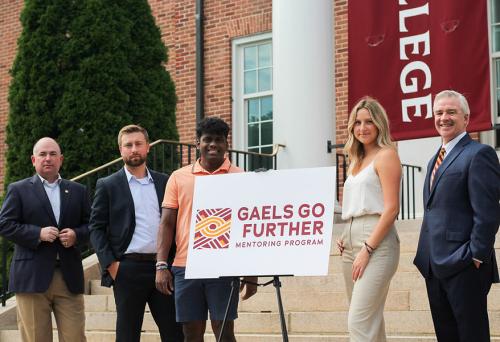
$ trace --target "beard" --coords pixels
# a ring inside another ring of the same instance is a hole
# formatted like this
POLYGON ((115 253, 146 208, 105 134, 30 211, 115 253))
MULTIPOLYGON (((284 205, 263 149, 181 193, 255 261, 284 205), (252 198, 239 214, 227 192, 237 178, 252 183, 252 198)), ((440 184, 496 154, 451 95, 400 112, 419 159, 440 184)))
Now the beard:
POLYGON ((132 167, 136 167, 141 165, 145 163, 147 158, 139 155, 135 155, 124 159, 124 163, 128 166, 132 167))

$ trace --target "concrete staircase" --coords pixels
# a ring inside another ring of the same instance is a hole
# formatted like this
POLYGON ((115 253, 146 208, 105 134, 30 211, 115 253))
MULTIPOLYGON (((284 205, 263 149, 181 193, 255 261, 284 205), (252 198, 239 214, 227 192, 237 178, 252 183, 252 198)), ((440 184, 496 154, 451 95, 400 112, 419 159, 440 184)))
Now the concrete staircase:
MULTIPOLYGON (((282 296, 284 305, 286 322, 290 341, 335 342, 348 341, 347 328, 347 311, 348 307, 341 270, 341 261, 337 251, 332 247, 329 276, 323 277, 294 277, 282 278, 282 296)), ((416 248, 421 220, 397 221, 397 226, 401 241, 401 256, 398 270, 392 281, 385 311, 386 328, 389 340, 395 342, 423 342, 436 341, 423 280, 412 263, 416 248)), ((245 302, 240 302, 238 319, 235 324, 238 342, 282 341, 280 323, 274 287, 271 285, 260 289, 257 295, 245 302)), ((111 289, 100 287, 98 264, 94 255, 85 260, 84 265, 88 286, 85 297, 87 338, 89 342, 113 341, 116 316, 114 300, 111 289)), ((7 308, 0 313, 0 341, 20 341, 19 334, 15 326, 15 297, 9 301, 7 308)), ((500 341, 500 283, 492 287, 489 297, 490 328, 493 341, 500 341)), ((160 341, 155 324, 149 312, 146 311, 141 342, 160 341)), ((334 240, 344 228, 344 224, 336 224, 334 228, 334 240)), ((497 236, 495 248, 500 264, 500 232, 497 236)), ((211 333, 207 332, 206 341, 216 341, 211 333)), ((268 279, 260 278, 261 283, 268 279)))

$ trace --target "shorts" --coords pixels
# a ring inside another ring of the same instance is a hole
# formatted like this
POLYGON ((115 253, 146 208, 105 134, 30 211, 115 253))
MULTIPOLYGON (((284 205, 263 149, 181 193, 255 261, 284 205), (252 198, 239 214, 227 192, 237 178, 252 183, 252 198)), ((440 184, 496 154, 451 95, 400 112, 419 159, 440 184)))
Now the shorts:
MULTIPOLYGON (((185 279, 185 267, 177 267, 173 266, 172 271, 174 278, 174 291, 176 311, 176 322, 206 321, 208 317, 208 312, 210 312, 210 319, 213 321, 223 321, 231 290, 231 278, 192 279, 185 279)), ((237 318, 237 313, 239 297, 239 283, 233 294, 234 298, 230 309, 228 313, 227 320, 233 320, 237 318)))

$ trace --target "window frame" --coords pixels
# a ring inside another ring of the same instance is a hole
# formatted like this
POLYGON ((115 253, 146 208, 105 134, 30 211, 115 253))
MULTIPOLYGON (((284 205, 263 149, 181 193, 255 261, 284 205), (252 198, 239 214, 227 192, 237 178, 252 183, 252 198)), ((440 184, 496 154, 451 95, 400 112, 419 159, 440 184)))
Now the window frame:
MULTIPOLYGON (((248 115, 246 105, 247 100, 254 98, 259 98, 267 96, 273 97, 273 76, 271 76, 271 90, 264 91, 248 94, 244 94, 244 48, 249 46, 263 44, 268 42, 271 43, 271 52, 272 50, 272 32, 268 32, 260 34, 238 38, 232 40, 232 119, 232 137, 233 149, 248 151, 248 115)), ((274 71, 274 63, 272 62, 271 67, 274 71)), ((259 143, 261 142, 259 137, 259 143)))
MULTIPOLYGON (((498 22, 494 23, 493 20, 493 8, 497 6, 500 8, 500 0, 489 0, 487 3, 488 35, 489 43, 490 67, 490 89, 492 121, 493 125, 500 125, 500 107, 498 102, 500 99, 500 79, 497 78, 497 72, 500 77, 500 46, 498 51, 494 51, 495 38, 494 35, 494 28, 500 26, 500 17, 498 22), (498 66, 496 65, 498 60, 498 66)), ((500 129, 492 129, 492 130, 481 133, 481 137, 484 142, 489 144, 497 150, 500 150, 500 141, 499 137, 500 133, 500 129)), ((500 31, 496 34, 500 35, 500 31)))

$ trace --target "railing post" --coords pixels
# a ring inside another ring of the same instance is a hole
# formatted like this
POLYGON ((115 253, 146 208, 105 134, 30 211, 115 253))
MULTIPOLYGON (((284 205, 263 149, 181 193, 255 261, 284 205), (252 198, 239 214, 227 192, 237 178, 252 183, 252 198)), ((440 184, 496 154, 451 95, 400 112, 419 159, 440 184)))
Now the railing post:
POLYGON ((7 289, 8 285, 7 284, 7 244, 8 244, 6 239, 2 237, 2 289, 1 293, 2 301, 2 306, 6 306, 7 289))
POLYGON ((336 197, 337 201, 340 201, 340 194, 339 196, 340 188, 340 183, 339 176, 340 178, 339 165, 340 159, 339 154, 336 154, 336 197))
POLYGON ((415 206, 416 208, 415 191, 415 169, 413 166, 412 171, 412 187, 413 191, 412 192, 413 210, 413 219, 417 218, 416 217, 416 211, 415 206))
MULTIPOLYGON (((182 161, 183 159, 183 145, 181 144, 179 144, 179 160, 182 161)), ((173 165, 172 166, 173 168, 173 165)))
MULTIPOLYGON (((410 216, 410 187, 409 170, 410 170, 409 167, 406 167, 406 178, 407 194, 406 192, 407 198, 407 217, 409 220, 410 216)), ((413 187, 412 192, 416 191, 415 190, 413 187)))
POLYGON ((404 175, 401 180, 401 219, 403 220, 405 219, 404 206, 405 205, 404 196, 405 196, 404 193, 404 175))

